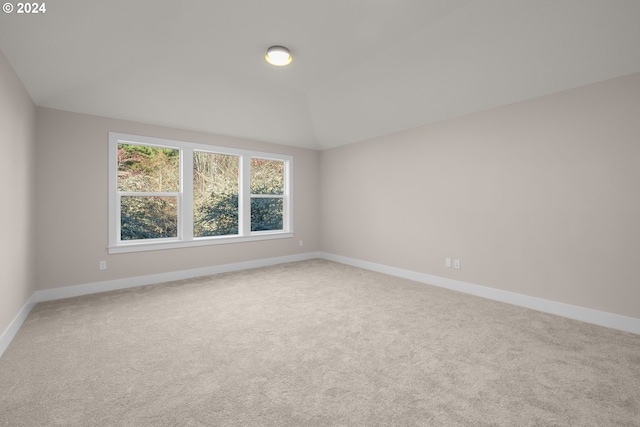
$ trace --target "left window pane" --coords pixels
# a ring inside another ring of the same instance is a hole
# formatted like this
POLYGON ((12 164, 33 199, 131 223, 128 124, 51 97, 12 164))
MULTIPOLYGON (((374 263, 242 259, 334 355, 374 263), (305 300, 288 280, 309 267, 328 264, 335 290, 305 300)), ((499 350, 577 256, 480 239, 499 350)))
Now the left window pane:
POLYGON ((121 143, 118 147, 117 156, 118 164, 117 187, 120 199, 120 240, 125 241, 151 239, 178 238, 178 194, 180 190, 180 149, 121 143))
POLYGON ((133 240, 163 238, 173 238, 177 237, 178 223, 178 198, 173 196, 121 196, 121 240, 133 240))
POLYGON ((154 147, 131 144, 118 144, 118 191, 125 192, 178 192, 180 185, 180 153, 178 149, 154 147))

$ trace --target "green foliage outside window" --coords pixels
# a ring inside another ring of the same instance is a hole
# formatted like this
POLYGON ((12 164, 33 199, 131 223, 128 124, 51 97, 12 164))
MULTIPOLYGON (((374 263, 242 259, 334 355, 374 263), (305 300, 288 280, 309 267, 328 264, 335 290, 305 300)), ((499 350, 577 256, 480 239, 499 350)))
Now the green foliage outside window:
POLYGON ((283 198, 253 198, 251 201, 251 231, 264 231, 283 230, 283 198))
POLYGON ((260 231, 283 230, 283 197, 264 197, 271 195, 284 196, 284 162, 277 160, 272 160, 256 158, 251 158, 251 192, 252 196, 251 203, 251 231, 260 231), (262 197, 252 197, 254 196, 264 196, 262 197))
POLYGON ((238 227, 239 215, 238 204, 239 190, 238 186, 239 158, 235 156, 203 152, 194 152, 194 237, 229 235, 238 234, 238 227))
POLYGON ((153 147, 128 144, 118 144, 118 191, 139 192, 178 192, 180 183, 179 156, 179 150, 175 149, 153 147))
POLYGON ((256 158, 251 158, 251 193, 265 195, 284 195, 284 162, 277 160, 272 160, 256 158))
POLYGON ((136 197, 123 196, 121 199, 121 240, 132 240, 158 238, 166 238, 177 237, 177 197, 136 197))
MULTIPOLYGON (((137 193, 144 192, 171 192, 175 193, 179 191, 179 150, 128 144, 118 144, 118 191, 137 193)), ((176 196, 129 196, 121 196, 121 240, 130 240, 177 237, 177 221, 178 205, 176 196)))

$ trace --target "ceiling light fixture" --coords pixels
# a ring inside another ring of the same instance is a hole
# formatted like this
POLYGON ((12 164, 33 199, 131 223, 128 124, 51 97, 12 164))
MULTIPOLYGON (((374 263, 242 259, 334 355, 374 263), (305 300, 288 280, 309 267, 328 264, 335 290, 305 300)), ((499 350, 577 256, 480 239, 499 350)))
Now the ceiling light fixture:
POLYGON ((292 57, 289 50, 285 47, 281 46, 271 46, 267 51, 265 58, 267 62, 273 65, 278 66, 284 66, 290 64, 292 61, 292 57))

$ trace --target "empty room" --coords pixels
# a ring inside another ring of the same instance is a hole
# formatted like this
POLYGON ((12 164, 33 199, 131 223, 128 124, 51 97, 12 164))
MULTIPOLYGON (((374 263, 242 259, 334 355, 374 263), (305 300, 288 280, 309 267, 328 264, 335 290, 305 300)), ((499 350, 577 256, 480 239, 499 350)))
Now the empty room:
POLYGON ((7 0, 0 15, 0 147, 3 151, 0 268, 0 426, 640 426, 640 2, 628 0, 297 0, 140 0, 20 2, 7 0))

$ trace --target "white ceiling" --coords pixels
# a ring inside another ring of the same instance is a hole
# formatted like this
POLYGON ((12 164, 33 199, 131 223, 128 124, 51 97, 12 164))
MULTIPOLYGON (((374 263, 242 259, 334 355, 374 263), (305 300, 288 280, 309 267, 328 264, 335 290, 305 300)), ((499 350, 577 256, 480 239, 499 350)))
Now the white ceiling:
POLYGON ((324 149, 584 85, 640 71, 640 0, 149 0, 56 0, 46 2, 46 13, 37 15, 0 14, 0 47, 38 106, 317 149, 324 149), (289 67, 273 67, 264 61, 265 50, 276 43, 289 47, 295 59, 289 67))

